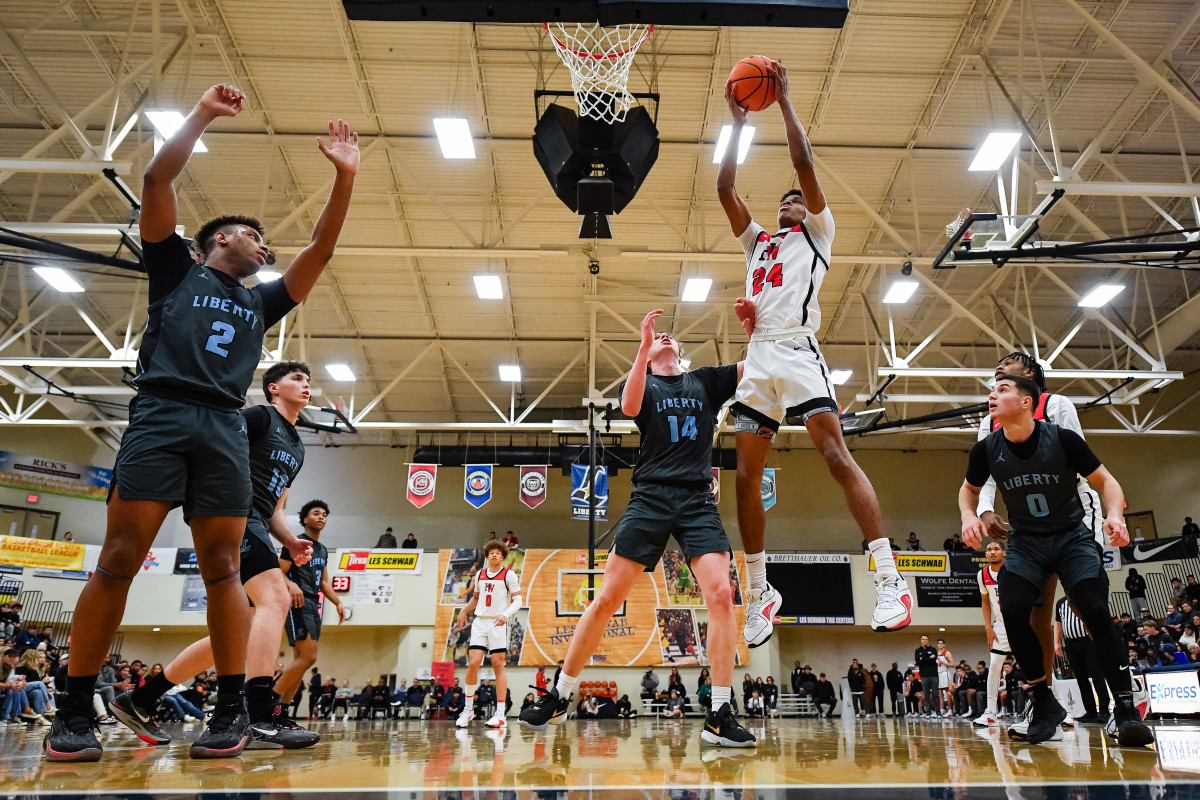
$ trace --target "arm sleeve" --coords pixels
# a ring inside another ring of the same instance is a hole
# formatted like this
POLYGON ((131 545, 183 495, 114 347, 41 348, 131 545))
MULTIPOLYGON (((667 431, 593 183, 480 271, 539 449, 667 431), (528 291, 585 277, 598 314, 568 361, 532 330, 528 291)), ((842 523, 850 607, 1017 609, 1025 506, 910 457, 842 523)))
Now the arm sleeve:
POLYGON ((281 320, 292 309, 299 304, 288 294, 283 278, 257 285, 254 289, 262 297, 264 313, 264 331, 268 330, 281 320))
POLYGON ((968 467, 965 478, 967 483, 975 487, 983 487, 990 476, 990 469, 988 463, 986 446, 985 442, 980 441, 973 446, 969 455, 968 467))
POLYGON ((185 241, 177 233, 173 233, 161 242, 142 242, 143 263, 149 277, 149 292, 148 303, 153 304, 162 300, 180 285, 195 260, 185 241))
POLYGON ((1075 433, 1082 438, 1083 434, 1077 411, 1072 402, 1062 395, 1053 394, 1047 402, 1047 418, 1052 423, 1075 433))
POLYGON ((759 236, 765 229, 752 220, 745 230, 737 237, 748 259, 753 249, 759 236))
POLYGON ((1068 465, 1080 475, 1085 477, 1093 473, 1101 466, 1101 462, 1079 434, 1065 428, 1058 428, 1059 442, 1066 454, 1068 465))
POLYGON ((246 423, 247 437, 250 441, 255 441, 268 431, 270 427, 270 413, 265 406, 252 406, 242 410, 241 413, 246 423))

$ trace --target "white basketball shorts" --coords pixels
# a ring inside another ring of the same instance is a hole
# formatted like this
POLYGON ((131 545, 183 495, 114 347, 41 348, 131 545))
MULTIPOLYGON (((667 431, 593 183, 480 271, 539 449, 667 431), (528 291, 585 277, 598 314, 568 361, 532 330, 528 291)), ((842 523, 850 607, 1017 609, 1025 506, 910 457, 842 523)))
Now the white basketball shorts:
POLYGON ((489 653, 507 652, 508 646, 508 630, 507 623, 498 626, 496 617, 477 617, 473 619, 471 626, 471 632, 468 649, 474 649, 483 650, 489 653))
POLYGON ((814 338, 810 335, 784 339, 761 341, 753 340, 749 343, 742 378, 738 385, 732 408, 736 416, 735 430, 758 432, 764 426, 776 432, 780 424, 803 424, 813 415, 830 411, 837 413, 838 407, 828 368, 814 338))

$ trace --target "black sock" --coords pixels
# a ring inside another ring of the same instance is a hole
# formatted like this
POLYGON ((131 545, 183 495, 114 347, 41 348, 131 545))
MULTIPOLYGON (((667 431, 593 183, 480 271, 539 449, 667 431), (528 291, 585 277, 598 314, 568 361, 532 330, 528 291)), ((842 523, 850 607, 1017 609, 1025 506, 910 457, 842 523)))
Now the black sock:
POLYGON ((66 690, 68 694, 84 699, 90 708, 92 700, 95 689, 98 675, 82 676, 74 676, 68 675, 66 690))
POLYGON ((261 676, 247 680, 245 684, 245 693, 249 715, 252 720, 258 720, 268 715, 274 707, 279 697, 273 692, 271 676, 261 676))
POLYGON ((165 670, 149 679, 144 685, 133 691, 133 699, 134 703, 144 709, 153 709, 158 699, 173 687, 173 683, 165 677, 165 670))
POLYGON ((217 687, 218 701, 223 705, 242 702, 242 697, 245 685, 245 673, 233 675, 217 675, 217 687))

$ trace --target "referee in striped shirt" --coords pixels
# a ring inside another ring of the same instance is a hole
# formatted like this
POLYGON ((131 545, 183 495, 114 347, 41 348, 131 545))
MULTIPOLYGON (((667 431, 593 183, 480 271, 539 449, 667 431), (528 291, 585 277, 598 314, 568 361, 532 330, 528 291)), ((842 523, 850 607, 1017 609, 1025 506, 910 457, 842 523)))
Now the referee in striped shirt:
POLYGON ((1095 644, 1090 637, 1082 620, 1077 616, 1065 596, 1056 603, 1054 617, 1055 621, 1054 628, 1055 651, 1060 657, 1065 655, 1076 677, 1085 714, 1076 721, 1081 723, 1108 722, 1110 698, 1095 644), (1089 681, 1095 692, 1095 697, 1089 686, 1089 681), (1096 713, 1098 699, 1100 712, 1096 713))

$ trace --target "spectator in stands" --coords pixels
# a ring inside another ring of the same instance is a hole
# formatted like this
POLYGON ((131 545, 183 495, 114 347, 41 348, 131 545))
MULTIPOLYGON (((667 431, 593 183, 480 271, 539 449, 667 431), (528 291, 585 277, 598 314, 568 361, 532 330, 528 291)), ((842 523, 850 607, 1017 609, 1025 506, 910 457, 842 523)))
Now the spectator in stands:
POLYGON ((1015 682, 1011 679, 1013 671, 1013 663, 1007 660, 1002 667, 1002 677, 999 685, 998 700, 999 709, 1002 716, 1011 712, 1016 709, 1010 706, 1009 701, 1012 700, 1014 704, 1016 699, 1012 693, 1015 688, 1015 682))
POLYGON ((476 691, 476 700, 474 705, 475 715, 476 719, 489 719, 492 715, 495 709, 497 699, 495 687, 488 682, 488 679, 482 679, 476 691))
POLYGON ((884 676, 878 669, 876 664, 872 662, 868 675, 871 679, 872 699, 872 712, 882 716, 884 713, 884 697, 886 686, 884 676))
POLYGON ((1170 580, 1171 586, 1171 600, 1179 609, 1185 598, 1185 594, 1182 582, 1177 576, 1170 580))
POLYGON ((584 698, 581 702, 577 712, 577 716, 582 719, 597 719, 600 707, 594 693, 584 693, 584 698))
POLYGON ((457 719, 465 706, 465 698, 461 687, 455 685, 445 695, 443 701, 443 706, 446 710, 448 719, 457 719))
POLYGON ((440 682, 434 681, 431 685, 427 697, 428 701, 429 715, 432 718, 445 708, 446 696, 446 689, 440 682))
POLYGON ((348 679, 344 679, 342 685, 335 690, 331 707, 332 715, 336 718, 337 711, 339 707, 343 709, 343 722, 348 719, 351 700, 355 696, 348 679))
POLYGON ((697 693, 706 682, 711 684, 711 677, 709 667, 702 667, 697 682, 697 693))
MULTIPOLYGON (((892 662, 891 667, 884 680, 884 684, 891 702, 891 717, 901 716, 903 712, 897 709, 905 707, 904 693, 905 683, 905 676, 898 668, 898 662, 892 662)), ((879 702, 879 713, 884 713, 882 702, 879 702)))
POLYGON ((397 549, 397 541, 393 533, 393 528, 387 527, 385 533, 380 536, 374 549, 397 549))
POLYGON ((944 540, 943 545, 943 549, 949 552, 956 549, 956 542, 960 540, 960 534, 955 534, 952 536, 944 540))
MULTIPOLYGON (((654 672, 652 666, 648 666, 641 681, 641 698, 644 700, 652 700, 655 698, 660 681, 658 676, 654 672)), ((559 665, 559 670, 561 670, 562 663, 560 660, 559 665)), ((557 681, 557 672, 555 681, 557 681)))
POLYGON ((524 698, 519 712, 524 712, 528 707, 534 704, 535 700, 534 693, 530 692, 524 698))
POLYGON ((1181 535, 1185 537, 1200 537, 1200 526, 1193 522, 1192 517, 1185 517, 1185 521, 1182 530, 1181 535))
POLYGON ((188 687, 184 684, 177 684, 170 689, 162 696, 162 703, 172 710, 176 716, 184 722, 193 723, 204 718, 204 712, 187 699, 188 687))
POLYGON ((857 659, 853 659, 846 676, 850 691, 853 705, 853 710, 856 716, 866 716, 865 701, 866 674, 857 659))
POLYGON ((30 648, 35 647, 40 641, 35 624, 29 624, 25 628, 18 631, 16 637, 16 649, 21 653, 30 648))
POLYGON ((74 543, 75 539, 71 531, 66 531, 63 537, 63 541, 69 543, 74 543))
POLYGON ((671 691, 663 711, 663 717, 671 719, 681 719, 683 716, 683 700, 676 691, 671 691))
POLYGON ((416 711, 419 719, 425 719, 425 714, 423 708, 426 691, 415 679, 407 692, 406 717, 410 708, 416 711))
POLYGON ((637 716, 637 712, 633 708, 628 695, 624 693, 616 704, 618 718, 629 718, 637 716))
POLYGON ((547 688, 547 679, 545 675, 545 666, 539 666, 535 675, 535 685, 537 689, 544 690, 547 688))
POLYGON ((1191 663, 1200 663, 1200 644, 1193 643, 1188 648, 1188 658, 1191 663))
POLYGON ((409 533, 401 545, 401 549, 418 549, 419 545, 417 540, 413 534, 409 533))
POLYGON ((407 716, 406 711, 408 699, 408 693, 407 680, 402 679, 395 688, 390 699, 390 715, 394 718, 403 718, 407 716))
POLYGON ((1120 629, 1124 640, 1131 643, 1137 638, 1138 634, 1137 632, 1138 624, 1133 621, 1131 614, 1127 612, 1121 614, 1120 629))
POLYGON ((1168 603, 1166 607, 1166 612, 1164 622, 1164 630, 1176 641, 1182 634, 1184 622, 1184 618, 1182 614, 1177 608, 1174 603, 1168 603))
POLYGON ((921 546, 920 540, 915 532, 915 531, 909 533, 906 545, 908 551, 921 551, 921 546))
POLYGON ((497 541, 496 533, 494 530, 489 532, 488 538, 485 542, 485 547, 489 543, 497 541))
POLYGON ((753 718, 763 717, 765 713, 765 704, 757 689, 753 689, 750 696, 746 702, 746 712, 748 717, 753 718))
POLYGON ((778 717, 778 688, 775 683, 773 676, 767 676, 762 693, 766 715, 778 717))
POLYGON ((1146 592, 1146 584, 1144 578, 1140 576, 1136 568, 1130 568, 1128 575, 1125 581, 1125 587, 1129 595, 1131 605, 1137 615, 1150 610, 1145 596, 1146 592))
POLYGON ((368 678, 362 690, 358 693, 353 695, 351 705, 354 706, 356 719, 361 719, 365 716, 365 712, 370 706, 375 689, 372 679, 368 678))
POLYGON ((1200 606, 1200 584, 1197 583, 1195 576, 1190 574, 1186 576, 1186 586, 1184 587, 1185 597, 1194 610, 1200 606))
POLYGON ((832 683, 827 680, 825 673, 821 672, 814 690, 814 705, 819 716, 822 715, 822 706, 828 706, 828 710, 823 715, 827 717, 832 716, 833 710, 837 703, 837 696, 832 683))
POLYGON ((1145 631, 1144 639, 1149 646, 1151 652, 1157 654, 1160 660, 1170 664, 1175 660, 1173 655, 1177 648, 1173 640, 1166 632, 1159 630, 1157 623, 1153 620, 1147 620, 1144 625, 1145 631), (1162 658, 1165 654, 1166 658, 1162 658))
POLYGON ((506 536, 502 539, 502 543, 508 547, 510 551, 518 547, 519 545, 519 541, 512 530, 508 530, 506 536))
POLYGON ((7 639, 13 635, 20 621, 19 614, 13 608, 15 601, 10 600, 0 606, 0 639, 7 639))
POLYGON ((308 720, 314 720, 316 715, 315 712, 321 692, 322 682, 321 676, 317 668, 313 667, 311 671, 311 676, 309 682, 309 707, 308 720))
POLYGON ((683 683, 682 678, 677 667, 672 667, 668 679, 667 691, 676 692, 681 699, 683 699, 686 706, 687 698, 687 694, 686 689, 683 683))
POLYGON ((901 549, 899 545, 895 542, 894 538, 889 538, 890 549, 894 552, 899 552, 901 549))
POLYGON ((1193 645, 1197 643, 1197 638, 1196 629, 1190 624, 1184 626, 1181 634, 1178 640, 1178 644, 1180 648, 1186 651, 1193 645))
POLYGON ((801 692, 800 683, 803 672, 800 661, 796 660, 790 676, 790 683, 792 694, 798 694, 801 692))
POLYGON ((18 655, 16 648, 7 648, 0 659, 0 718, 5 723, 18 723, 22 721, 39 724, 49 724, 45 718, 31 707, 25 677, 16 671, 18 655))
POLYGON ((697 702, 701 709, 707 714, 711 705, 711 682, 706 678, 701 677, 700 684, 697 690, 697 702))
POLYGON ((21 657, 14 671, 25 679, 27 697, 36 714, 42 715, 48 712, 53 715, 55 708, 51 688, 54 683, 54 676, 48 673, 48 664, 44 649, 28 649, 21 657))
POLYGON ((803 693, 813 694, 817 681, 817 676, 813 673, 810 665, 805 665, 800 680, 800 692, 803 693))

